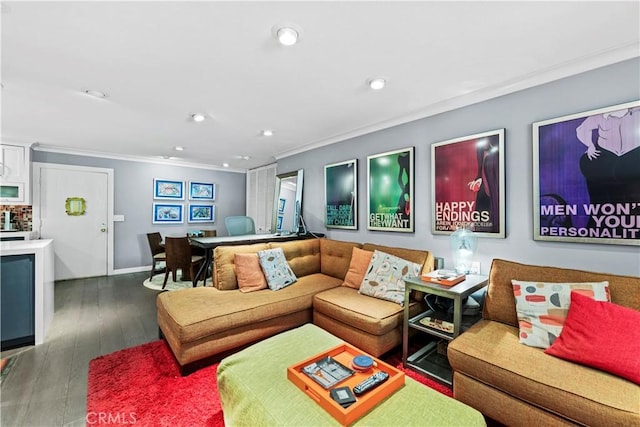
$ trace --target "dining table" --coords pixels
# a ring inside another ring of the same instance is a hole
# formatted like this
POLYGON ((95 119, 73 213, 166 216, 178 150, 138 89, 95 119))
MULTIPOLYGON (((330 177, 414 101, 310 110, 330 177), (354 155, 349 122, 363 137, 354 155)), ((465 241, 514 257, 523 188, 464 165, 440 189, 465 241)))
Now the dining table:
POLYGON ((213 250, 219 246, 241 245, 276 241, 280 242, 285 241, 310 239, 311 238, 324 237, 324 234, 312 233, 264 233, 260 234, 255 234, 231 236, 199 237, 190 237, 189 239, 192 246, 205 249, 205 261, 196 274, 196 278, 194 282, 194 288, 198 282, 201 278, 205 287, 207 274, 212 264, 213 254, 213 250))

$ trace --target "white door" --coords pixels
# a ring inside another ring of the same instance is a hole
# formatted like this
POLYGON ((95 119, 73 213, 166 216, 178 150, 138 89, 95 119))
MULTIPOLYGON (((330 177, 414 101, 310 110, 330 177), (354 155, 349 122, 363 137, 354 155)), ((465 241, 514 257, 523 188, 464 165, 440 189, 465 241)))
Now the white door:
POLYGON ((247 171, 247 188, 246 215, 251 216, 254 220, 257 234, 275 232, 275 230, 271 230, 274 198, 276 171, 277 164, 273 164, 247 171))
POLYGON ((113 170, 53 164, 34 164, 34 228, 39 231, 40 238, 54 240, 55 280, 61 280, 108 275, 110 271, 110 249, 112 240, 109 219, 113 197, 110 189, 113 170))

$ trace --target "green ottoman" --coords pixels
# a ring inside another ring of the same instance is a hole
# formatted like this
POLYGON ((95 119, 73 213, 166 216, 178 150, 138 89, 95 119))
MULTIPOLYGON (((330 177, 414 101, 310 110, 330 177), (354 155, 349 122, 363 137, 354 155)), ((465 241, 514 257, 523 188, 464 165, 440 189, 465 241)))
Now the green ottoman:
MULTIPOLYGON (((287 367, 343 342, 338 338, 310 323, 266 339, 220 361, 217 376, 218 386, 226 426, 330 426, 339 424, 333 417, 287 379, 287 367)), ((405 385, 352 425, 357 426, 486 426, 482 414, 474 409, 418 383, 409 377, 405 377, 405 385)))

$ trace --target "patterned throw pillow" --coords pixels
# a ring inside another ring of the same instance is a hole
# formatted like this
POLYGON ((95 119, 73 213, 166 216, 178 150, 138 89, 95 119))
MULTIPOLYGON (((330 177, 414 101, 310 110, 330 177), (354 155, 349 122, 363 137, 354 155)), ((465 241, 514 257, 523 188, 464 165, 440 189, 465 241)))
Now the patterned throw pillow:
POLYGON ((587 296, 596 301, 610 301, 608 282, 562 283, 529 282, 512 280, 519 326, 519 341, 524 344, 545 349, 551 345, 560 334, 569 309, 571 291, 587 296))
POLYGON ((422 266, 387 253, 376 250, 375 249, 363 280, 360 286, 359 293, 370 296, 404 305, 405 284, 403 279, 407 276, 419 276, 422 266))
POLYGON ((258 251, 258 255, 261 267, 264 273, 269 288, 273 290, 279 290, 296 282, 297 278, 289 266, 286 259, 282 248, 281 248, 258 251))

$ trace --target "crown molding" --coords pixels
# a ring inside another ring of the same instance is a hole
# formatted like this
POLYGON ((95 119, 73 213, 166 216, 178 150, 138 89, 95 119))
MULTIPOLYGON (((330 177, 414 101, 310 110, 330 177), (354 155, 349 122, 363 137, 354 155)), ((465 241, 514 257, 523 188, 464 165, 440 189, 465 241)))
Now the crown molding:
POLYGON ((247 169, 226 168, 215 165, 209 165, 170 159, 153 158, 140 156, 123 155, 111 153, 95 151, 71 149, 37 143, 32 147, 36 151, 40 151, 56 153, 82 156, 139 162, 146 163, 179 166, 225 172, 242 173, 246 173, 247 169))
POLYGON ((640 43, 632 42, 625 45, 596 54, 570 61, 532 73, 520 76, 473 92, 436 103, 410 114, 376 123, 311 143, 295 149, 279 153, 274 156, 276 160, 280 159, 374 132, 468 106, 502 96, 541 85, 627 60, 640 57, 640 43))

